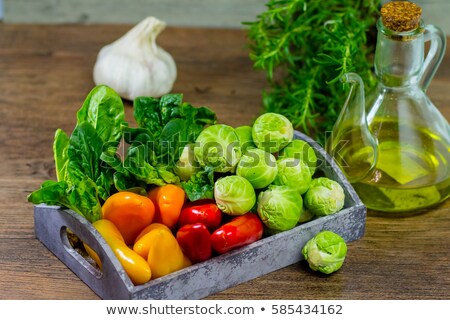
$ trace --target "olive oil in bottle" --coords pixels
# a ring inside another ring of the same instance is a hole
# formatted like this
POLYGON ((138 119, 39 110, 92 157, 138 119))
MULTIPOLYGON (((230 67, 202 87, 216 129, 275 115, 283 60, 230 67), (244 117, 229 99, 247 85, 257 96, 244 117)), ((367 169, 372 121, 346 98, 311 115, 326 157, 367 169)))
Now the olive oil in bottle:
POLYGON ((352 184, 363 202, 369 208, 380 211, 393 212, 416 211, 439 203, 450 196, 450 145, 440 137, 434 134, 427 128, 415 128, 406 123, 384 119, 378 119, 369 126, 379 130, 378 141, 378 158, 375 165, 371 170, 367 170, 374 159, 371 149, 353 142, 352 148, 359 151, 345 154, 345 149, 341 156, 347 166, 347 170, 366 170, 367 174, 364 178, 352 184), (399 134, 403 136, 400 140, 399 134))

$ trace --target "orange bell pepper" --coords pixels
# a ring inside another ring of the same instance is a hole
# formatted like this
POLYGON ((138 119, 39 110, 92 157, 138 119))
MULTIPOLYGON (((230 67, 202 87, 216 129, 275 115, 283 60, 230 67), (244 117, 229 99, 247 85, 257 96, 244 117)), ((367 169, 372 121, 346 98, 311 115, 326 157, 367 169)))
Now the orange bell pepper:
POLYGON ((161 224, 155 223, 147 228, 147 233, 141 235, 134 244, 133 248, 141 257, 145 257, 152 271, 152 278, 154 279, 166 275, 184 268, 190 266, 192 263, 184 254, 175 237, 170 230, 169 228, 161 224))
POLYGON ((151 199, 155 206, 155 217, 154 222, 161 223, 165 225, 170 228, 172 228, 177 224, 183 205, 184 205, 186 196, 184 190, 180 187, 176 185, 172 184, 168 184, 163 186, 157 187, 149 191, 148 196, 151 199))
POLYGON ((122 191, 112 195, 107 199, 102 207, 102 212, 103 218, 112 221, 119 230, 123 237, 126 244, 129 245, 133 244, 137 236, 145 227, 153 222, 155 211, 155 207, 152 201, 148 197, 126 191, 122 191))
MULTIPOLYGON (((102 236, 106 242, 110 247, 118 259, 127 274, 135 285, 143 284, 149 281, 152 275, 150 266, 147 261, 125 244, 124 239, 115 225, 110 221, 105 219, 101 219, 94 222, 93 225, 102 236)), ((84 244, 86 251, 102 269, 102 264, 100 259, 95 251, 85 244, 84 244)))

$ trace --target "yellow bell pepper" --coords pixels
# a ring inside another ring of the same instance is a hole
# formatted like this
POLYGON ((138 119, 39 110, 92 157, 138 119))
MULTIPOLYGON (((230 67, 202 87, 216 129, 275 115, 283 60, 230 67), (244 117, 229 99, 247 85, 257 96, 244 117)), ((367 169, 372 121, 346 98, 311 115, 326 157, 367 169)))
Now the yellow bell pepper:
POLYGON ((136 238, 133 248, 133 250, 137 253, 142 257, 147 260, 148 256, 148 253, 152 244, 151 242, 145 239, 141 240, 143 237, 147 235, 151 231, 156 229, 163 230, 163 229, 168 231, 171 232, 169 228, 165 225, 160 223, 152 223, 142 230, 142 231, 136 238))
POLYGON ((162 224, 157 223, 153 223, 146 228, 138 237, 132 249, 142 257, 146 258, 152 272, 152 279, 158 278, 189 266, 193 263, 185 256, 175 237, 168 227, 162 224))
MULTIPOLYGON (((93 225, 102 236, 106 242, 110 247, 118 259, 127 274, 135 285, 144 284, 150 280, 152 275, 150 266, 145 259, 126 245, 123 237, 115 225, 110 221, 105 219, 101 219, 94 222, 93 225)), ((98 265, 101 269, 102 267, 101 261, 95 251, 85 244, 85 248, 87 252, 98 265)))

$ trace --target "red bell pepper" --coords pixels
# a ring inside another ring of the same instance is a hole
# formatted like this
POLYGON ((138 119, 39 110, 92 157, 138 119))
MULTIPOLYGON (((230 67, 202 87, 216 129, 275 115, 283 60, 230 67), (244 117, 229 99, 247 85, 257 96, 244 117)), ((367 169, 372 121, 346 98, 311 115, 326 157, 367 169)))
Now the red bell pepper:
POLYGON ((220 226, 222 219, 222 213, 217 206, 214 201, 210 200, 199 200, 185 205, 182 210, 179 218, 178 223, 179 227, 189 224, 202 223, 212 232, 220 226))
POLYGON ((202 262, 210 258, 212 254, 212 250, 210 237, 211 235, 207 227, 202 223, 196 223, 194 224, 188 224, 181 227, 177 232, 176 236, 177 240, 185 255, 190 259, 192 263, 202 262))
POLYGON ((214 250, 221 254, 229 251, 235 248, 241 247, 256 241, 262 238, 263 230, 263 225, 259 217, 253 213, 247 213, 233 219, 229 222, 223 225, 211 234, 211 243, 214 250))

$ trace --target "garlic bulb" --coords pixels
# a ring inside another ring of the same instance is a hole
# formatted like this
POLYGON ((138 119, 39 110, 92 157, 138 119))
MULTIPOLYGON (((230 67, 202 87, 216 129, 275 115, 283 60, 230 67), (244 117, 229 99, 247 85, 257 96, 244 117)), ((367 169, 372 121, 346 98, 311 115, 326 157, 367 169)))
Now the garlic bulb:
POLYGON ((144 96, 159 97, 171 91, 177 75, 177 71, 175 62, 171 55, 156 44, 156 39, 160 32, 164 30, 166 26, 165 22, 159 20, 153 17, 148 17, 135 26, 123 36, 112 43, 102 48, 99 53, 94 67, 93 74, 94 81, 96 85, 103 84, 112 88, 123 98, 131 100, 139 96, 144 96))

